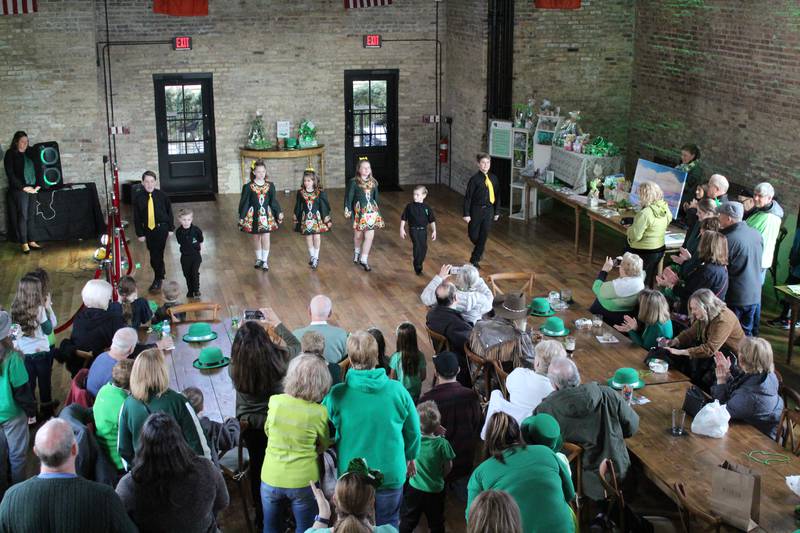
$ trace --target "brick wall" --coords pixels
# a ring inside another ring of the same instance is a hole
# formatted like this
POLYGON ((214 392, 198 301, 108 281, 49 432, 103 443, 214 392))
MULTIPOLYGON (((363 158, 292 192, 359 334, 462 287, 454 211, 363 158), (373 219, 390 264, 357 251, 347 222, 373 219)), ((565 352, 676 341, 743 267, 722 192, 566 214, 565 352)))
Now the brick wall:
POLYGON ((720 172, 734 182, 749 185, 765 180, 772 182, 790 213, 796 211, 800 198, 797 182, 800 177, 800 152, 797 135, 800 122, 800 9, 795 1, 758 2, 717 0, 668 2, 657 0, 637 0, 634 80, 628 164, 635 164, 636 158, 669 157, 677 160, 680 146, 685 143, 697 143, 701 148, 705 173, 720 172))
POLYGON ((572 110, 580 110, 583 130, 610 139, 624 149, 627 142, 633 56, 634 26, 634 0, 583 0, 580 10, 558 10, 534 9, 532 0, 515 0, 513 102, 524 103, 531 94, 539 104, 544 97, 561 107, 563 115, 572 110))

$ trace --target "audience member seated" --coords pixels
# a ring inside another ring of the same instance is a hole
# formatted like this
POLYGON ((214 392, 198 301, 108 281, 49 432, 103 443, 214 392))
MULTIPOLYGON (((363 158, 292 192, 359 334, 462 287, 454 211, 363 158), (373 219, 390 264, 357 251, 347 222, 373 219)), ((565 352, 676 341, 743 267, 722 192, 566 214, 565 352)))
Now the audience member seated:
POLYGON ((134 362, 128 358, 115 365, 112 370, 112 381, 101 387, 95 400, 92 410, 94 420, 96 436, 98 444, 107 455, 119 473, 124 473, 125 468, 118 451, 119 423, 120 413, 123 405, 129 394, 131 373, 134 362))
POLYGON ((654 182, 643 182, 637 190, 641 208, 636 214, 632 224, 627 230, 627 242, 626 251, 638 255, 642 260, 643 264, 642 268, 645 273, 645 285, 650 287, 665 250, 665 237, 667 228, 672 220, 672 215, 666 202, 663 198, 663 192, 658 184, 654 182))
POLYGON ((153 313, 147 299, 138 296, 136 281, 132 276, 123 276, 120 280, 118 284, 119 305, 121 306, 121 312, 125 324, 135 328, 148 325, 153 317, 153 313))
POLYGON ((66 421, 71 425, 78 448, 78 453, 75 465, 76 473, 83 478, 102 483, 114 487, 120 479, 120 475, 107 454, 102 450, 98 444, 93 426, 93 410, 78 403, 72 403, 61 409, 57 417, 66 421))
POLYGON ((125 400, 120 414, 118 450, 121 458, 129 470, 139 449, 139 443, 142 427, 150 413, 163 412, 173 417, 179 425, 185 439, 191 449, 200 456, 210 459, 210 451, 196 415, 188 401, 183 395, 169 388, 169 378, 167 366, 162 352, 156 348, 143 351, 133 364, 130 380, 130 396, 125 400))
POLYGON ((693 269, 687 272, 682 280, 670 269, 665 269, 657 279, 657 285, 665 289, 665 294, 670 296, 676 304, 678 312, 685 315, 687 314, 688 297, 700 288, 707 288, 711 290, 721 299, 725 299, 729 283, 727 266, 728 262, 728 247, 727 238, 721 233, 714 231, 704 231, 701 237, 699 245, 696 253, 698 261, 693 269))
POLYGON ((514 368, 520 366, 525 359, 532 360, 535 356, 531 335, 527 331, 528 324, 527 317, 529 310, 528 306, 522 293, 498 295, 493 306, 494 317, 477 322, 471 333, 469 344, 471 350, 480 356, 489 359, 495 359, 514 368))
POLYGON ((781 228, 784 212, 782 208, 774 198, 775 192, 771 183, 761 182, 754 189, 753 201, 754 207, 745 214, 744 218, 748 226, 756 230, 763 236, 763 251, 761 264, 762 274, 762 284, 764 283, 766 271, 772 266, 777 239, 781 228))
POLYGON ((638 320, 625 314, 623 324, 613 326, 619 331, 628 333, 628 337, 636 344, 648 350, 657 347, 659 338, 672 339, 673 331, 668 302, 664 295, 655 290, 644 289, 640 294, 638 300, 638 320))
POLYGON ((599 466, 603 459, 610 458, 614 463, 619 480, 624 479, 631 464, 624 439, 635 435, 639 425, 639 416, 623 399, 621 395, 609 387, 593 382, 582 385, 579 372, 574 362, 568 358, 558 358, 551 363, 548 374, 556 390, 541 402, 534 414, 546 413, 552 415, 559 423, 563 440, 582 446, 584 450, 582 458, 583 475, 582 480, 584 493, 594 501, 604 500, 604 493, 599 477, 599 466))
POLYGON ((618 265, 620 277, 612 281, 605 281, 608 275, 617 263, 608 256, 591 289, 597 297, 590 308, 591 313, 602 315, 605 322, 612 326, 624 323, 624 315, 634 310, 639 293, 644 289, 643 272, 643 263, 641 257, 626 251, 618 265))
POLYGON ((206 416, 201 416, 204 409, 204 394, 198 387, 188 387, 181 392, 188 401, 197 416, 204 435, 210 450, 211 461, 219 467, 221 456, 238 446, 240 435, 240 426, 238 420, 233 417, 228 417, 222 422, 213 421, 206 416))
MULTIPOLYGON (((164 303, 156 310, 152 319, 153 323, 162 322, 165 320, 170 320, 168 309, 182 304, 179 299, 182 292, 182 290, 179 283, 173 280, 164 283, 161 289, 164 300, 164 303)), ((175 318, 179 321, 183 321, 186 317, 186 313, 176 313, 175 318)))
MULTIPOLYGON (((273 395, 283 393, 282 382, 286 372, 290 355, 286 349, 274 343, 260 324, 252 321, 244 321, 238 330, 232 345, 229 371, 232 383, 236 393, 236 418, 242 423, 248 424, 241 434, 247 448, 250 460, 250 471, 254 473, 261 472, 267 443, 264 431, 267 415, 268 402, 273 395)), ((260 477, 256 474, 249 476, 254 503, 260 501, 260 477)), ((261 505, 256 505, 256 525, 258 531, 263 528, 263 511, 261 505)))
POLYGON ((296 531, 304 531, 313 525, 316 512, 315 496, 308 483, 316 483, 320 478, 317 458, 330 444, 327 410, 319 403, 331 388, 330 375, 324 360, 313 354, 300 354, 289 363, 284 383, 284 393, 270 396, 265 432, 267 439, 266 453, 261 472, 252 474, 261 478, 261 501, 264 517, 264 531, 283 531, 283 509, 291 508, 296 526, 296 531))
POLYGON ((510 400, 506 400, 498 389, 492 392, 487 409, 486 420, 481 433, 481 438, 484 439, 492 415, 496 412, 500 411, 510 415, 519 424, 532 413, 545 397, 555 390, 546 374, 553 359, 567 356, 563 343, 549 339, 540 341, 534 348, 534 360, 523 359, 522 366, 515 368, 508 376, 506 380, 506 387, 510 400))
POLYGON ((431 306, 438 303, 438 296, 435 291, 444 281, 449 281, 450 276, 454 276, 453 282, 456 289, 456 298, 453 307, 469 324, 475 324, 483 315, 491 310, 493 298, 492 292, 481 277, 474 265, 468 263, 457 269, 451 265, 443 265, 438 275, 435 275, 422 292, 421 299, 426 306, 431 306))
POLYGON ((483 455, 488 458, 476 468, 469 481, 468 491, 467 520, 472 501, 484 490, 504 490, 514 499, 520 508, 523 528, 525 532, 571 533, 575 531, 575 525, 568 502, 575 498, 575 494, 569 469, 550 448, 538 445, 528 446, 523 443, 517 422, 507 414, 501 412, 493 414, 490 420, 483 455))
POLYGON ((541 445, 550 448, 568 469, 570 469, 569 462, 566 456, 561 451, 563 444, 560 427, 556 419, 550 415, 545 413, 541 413, 537 415, 529 416, 523 420, 520 429, 523 440, 527 445, 541 445))
POLYGON ((336 431, 335 438, 338 445, 338 467, 340 472, 345 471, 351 459, 364 457, 370 467, 383 472, 383 483, 377 491, 375 499, 375 517, 377 525, 390 524, 396 528, 399 523, 399 510, 408 466, 418 454, 420 443, 419 420, 412 399, 401 383, 390 379, 382 369, 377 369, 377 342, 367 331, 355 331, 349 336, 347 346, 351 367, 346 375, 344 383, 334 386, 323 401, 336 431))
POLYGON ((337 384, 341 381, 341 368, 338 363, 333 363, 328 361, 324 358, 325 340, 324 336, 320 333, 316 331, 308 331, 300 337, 301 347, 301 353, 313 354, 325 360, 332 380, 331 386, 337 384))
POLYGON ((75 465, 78 449, 70 424, 58 418, 47 421, 37 432, 35 438, 34 452, 41 464, 39 475, 12 487, 7 491, 0 505, 0 530, 11 532, 79 531, 83 533, 135 533, 137 529, 128 516, 122 503, 112 487, 84 479, 76 475, 75 465))
POLYGON ((458 382, 468 387, 472 385, 469 372, 469 368, 464 350, 465 345, 469 339, 473 327, 456 308, 458 293, 455 287, 452 283, 445 281, 435 288, 436 305, 430 308, 426 317, 426 325, 430 330, 443 336, 447 339, 450 348, 459 358, 460 371, 458 377, 458 382))
POLYGON ((453 352, 445 351, 433 357, 434 371, 434 386, 420 397, 420 402, 434 401, 441 415, 441 424, 445 430, 445 437, 456 453, 451 470, 446 478, 449 487, 461 501, 466 502, 466 492, 467 482, 473 468, 473 460, 481 426, 482 413, 478 397, 475 391, 458 383, 456 378, 460 368, 457 356, 453 352))
POLYGON ((173 417, 163 412, 155 412, 146 418, 141 428, 140 442, 134 468, 120 480, 116 490, 126 510, 141 531, 179 531, 189 533, 204 533, 217 530, 216 515, 229 505, 229 496, 223 476, 209 459, 197 456, 185 441, 181 428, 173 417))
POLYGON ((341 328, 327 324, 332 312, 332 300, 327 296, 320 294, 313 297, 310 302, 308 308, 308 314, 310 318, 310 324, 306 327, 297 329, 293 331, 293 335, 300 340, 307 331, 315 331, 323 335, 325 339, 325 349, 324 356, 327 361, 331 363, 338 363, 347 357, 346 346, 348 332, 341 328))
POLYGON ((419 350, 416 329, 412 323, 404 322, 398 326, 396 333, 396 352, 390 357, 390 378, 395 379, 402 383, 416 404, 421 393, 422 383, 427 378, 427 373, 425 355, 419 350))
POLYGON ((378 348, 378 363, 375 368, 383 368, 388 376, 391 369, 389 363, 389 359, 386 354, 386 344, 385 339, 381 330, 374 326, 367 329, 367 332, 375 338, 378 348))
MULTIPOLYGON (((718 225, 717 212, 717 206, 715 201, 708 198, 704 198, 698 204, 696 220, 691 226, 678 253, 669 257, 678 267, 678 274, 683 274, 687 269, 691 269, 696 261, 696 253, 702 231, 703 221, 710 219, 715 220, 718 225)), ((719 231, 717 227, 714 231, 719 231)))
POLYGON ((107 350, 111 346, 114 333, 125 325, 118 306, 109 307, 112 296, 112 286, 104 280, 96 279, 87 282, 81 292, 84 308, 78 311, 74 319, 70 339, 61 343, 61 358, 66 360, 67 369, 74 375, 84 364, 85 360, 77 356, 73 351, 76 349, 92 353, 95 357, 107 350))
POLYGON ((469 519, 467 523, 467 533, 523 533, 521 517, 519 507, 514 499, 506 491, 492 490, 484 490, 474 500, 468 510, 469 519))
POLYGON ((674 356, 684 357, 671 357, 672 366, 690 376, 693 382, 707 391, 713 382, 714 353, 721 350, 726 355, 735 354, 745 334, 735 314, 709 289, 698 289, 689 298, 688 308, 691 321, 691 326, 669 342, 666 349, 674 356))
POLYGON ((310 487, 314 492, 317 505, 317 513, 313 527, 305 531, 308 533, 312 531, 322 533, 349 532, 368 533, 397 533, 397 527, 387 524, 374 526, 373 509, 379 504, 377 492, 375 488, 381 482, 365 467, 357 471, 348 471, 339 478, 336 485, 332 503, 336 510, 336 520, 334 524, 331 506, 321 489, 310 483, 310 487))
POLYGON ((769 342, 762 338, 748 337, 741 342, 738 351, 738 368, 732 366, 731 359, 719 353, 715 354, 716 370, 716 384, 711 387, 711 396, 725 405, 732 419, 743 421, 752 425, 771 438, 775 436, 784 406, 783 401, 779 394, 779 382, 774 369, 772 348, 769 342))
POLYGON ((93 397, 96 397, 101 387, 112 381, 112 371, 115 365, 120 361, 126 360, 132 354, 137 343, 138 335, 135 329, 128 327, 123 327, 115 332, 112 341, 110 349, 96 357, 90 368, 86 383, 86 388, 93 397))
POLYGON ((11 333, 11 319, 6 311, 0 311, 0 427, 5 436, 8 449, 8 458, 11 468, 11 479, 13 484, 25 480, 25 467, 29 440, 28 425, 28 417, 36 416, 36 403, 22 356, 14 348, 11 333))
POLYGON ((738 202, 725 202, 719 208, 719 214, 721 233, 728 238, 728 266, 729 286, 725 300, 740 322, 746 335, 757 335, 761 304, 763 238, 760 233, 743 222, 743 205, 738 202))

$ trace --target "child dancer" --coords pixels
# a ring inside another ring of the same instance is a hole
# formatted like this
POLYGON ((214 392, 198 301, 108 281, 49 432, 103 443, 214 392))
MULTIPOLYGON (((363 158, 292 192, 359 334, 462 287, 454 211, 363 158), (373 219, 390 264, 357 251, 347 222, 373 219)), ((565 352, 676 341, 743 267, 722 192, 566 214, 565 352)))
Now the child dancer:
POLYGON ((42 295, 41 282, 36 276, 26 275, 20 280, 11 310, 11 319, 20 325, 22 335, 16 342, 18 350, 24 355, 24 360, 33 392, 38 384, 39 393, 40 417, 46 419, 51 417, 56 406, 52 400, 51 378, 53 357, 48 336, 54 329, 57 323, 50 301, 42 295))
POLYGON ((304 172, 302 179, 302 186, 297 192, 293 218, 295 225, 295 230, 305 235, 310 258, 309 263, 312 269, 316 269, 318 265, 321 242, 321 234, 330 230, 332 224, 330 215, 331 211, 326 192, 322 190, 317 176, 313 168, 308 167, 304 172))
POLYGON ((384 222, 378 209, 378 181, 372 176, 370 162, 365 158, 359 160, 356 170, 356 176, 348 182, 345 195, 344 215, 348 220, 353 214, 354 242, 354 257, 353 262, 362 266, 365 271, 371 271, 368 261, 368 256, 372 245, 375 228, 384 228, 384 222))
POLYGON ((187 298, 199 298, 201 295, 199 288, 199 269, 202 262, 201 251, 203 240, 203 234, 200 228, 193 224, 193 210, 186 208, 179 211, 178 216, 180 227, 176 230, 175 235, 180 246, 181 258, 180 259, 182 268, 187 285, 187 298))
POLYGON ((413 254, 413 264, 416 275, 422 275, 422 267, 427 251, 427 225, 431 223, 432 231, 431 241, 436 241, 436 231, 435 216, 432 209, 424 202, 428 192, 426 187, 422 185, 416 185, 413 191, 413 197, 414 201, 407 204, 401 216, 400 233, 402 239, 406 238, 405 226, 407 221, 409 226, 409 234, 412 242, 413 254))
POLYGON ((148 324, 153 317, 153 313, 146 299, 138 296, 136 281, 132 276, 123 276, 119 281, 118 286, 119 302, 121 306, 123 319, 127 325, 136 328, 148 324))
POLYGON ((250 179, 250 183, 243 186, 239 207, 239 230, 253 235, 254 247, 257 259, 254 268, 269 271, 268 260, 270 248, 270 232, 275 231, 283 220, 283 214, 277 199, 276 190, 274 184, 268 181, 266 165, 262 160, 257 160, 254 165, 250 179))
POLYGON ((426 363, 424 355, 418 348, 417 334, 415 326, 407 321, 398 326, 396 334, 397 342, 396 346, 397 350, 392 356, 389 363, 390 367, 390 378, 399 380, 408 391, 415 403, 418 401, 421 391, 422 382, 426 379, 426 363))

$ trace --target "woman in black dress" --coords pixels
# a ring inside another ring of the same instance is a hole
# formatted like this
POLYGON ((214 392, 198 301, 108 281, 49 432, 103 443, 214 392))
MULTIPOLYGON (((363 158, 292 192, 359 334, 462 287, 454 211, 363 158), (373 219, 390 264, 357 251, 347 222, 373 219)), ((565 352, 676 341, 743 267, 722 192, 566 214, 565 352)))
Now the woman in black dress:
POLYGON ((41 246, 34 241, 29 240, 28 232, 29 226, 29 213, 31 196, 36 194, 41 188, 37 184, 33 160, 34 152, 30 146, 27 134, 23 131, 17 131, 14 135, 9 149, 4 156, 4 163, 5 171, 9 181, 9 209, 12 221, 15 225, 17 240, 21 245, 22 252, 28 254, 31 249, 39 250, 41 246))

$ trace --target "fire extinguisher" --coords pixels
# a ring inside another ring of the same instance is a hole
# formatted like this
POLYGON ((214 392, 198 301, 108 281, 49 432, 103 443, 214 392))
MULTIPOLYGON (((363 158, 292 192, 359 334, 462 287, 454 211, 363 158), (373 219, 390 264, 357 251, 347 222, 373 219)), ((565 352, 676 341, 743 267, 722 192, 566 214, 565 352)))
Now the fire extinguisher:
POLYGON ((447 136, 441 136, 439 143, 439 163, 447 163, 448 159, 449 142, 447 136))

